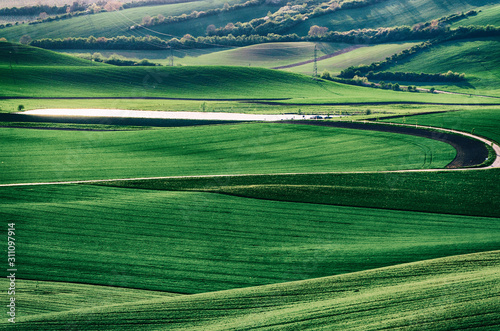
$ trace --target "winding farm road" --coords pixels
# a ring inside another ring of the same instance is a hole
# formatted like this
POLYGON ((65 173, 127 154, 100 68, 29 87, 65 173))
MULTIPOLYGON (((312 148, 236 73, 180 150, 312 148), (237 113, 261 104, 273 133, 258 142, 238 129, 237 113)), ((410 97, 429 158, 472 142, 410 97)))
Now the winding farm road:
MULTIPOLYGON (((373 123, 367 124, 360 122, 343 122, 313 121, 281 121, 278 123, 291 123, 299 125, 316 125, 356 129, 408 134, 434 139, 448 143, 454 147, 457 151, 457 157, 444 169, 426 169, 379 171, 371 171, 342 172, 343 173, 390 173, 413 172, 429 172, 467 170, 467 171, 500 168, 500 146, 496 143, 487 139, 468 133, 455 130, 424 126, 408 125, 396 123, 391 123, 377 124, 373 123), (494 150, 496 155, 493 163, 488 166, 482 167, 477 167, 477 165, 483 162, 488 155, 488 151, 484 144, 491 146, 494 150)), ((43 185, 87 184, 92 183, 119 181, 144 180, 165 179, 188 178, 233 177, 250 176, 275 175, 319 174, 331 174, 332 172, 312 172, 308 173, 287 173, 265 174, 235 174, 213 175, 181 176, 174 176, 134 178, 123 178, 92 180, 61 181, 57 182, 44 182, 24 183, 0 184, 0 187, 36 186, 43 185)))

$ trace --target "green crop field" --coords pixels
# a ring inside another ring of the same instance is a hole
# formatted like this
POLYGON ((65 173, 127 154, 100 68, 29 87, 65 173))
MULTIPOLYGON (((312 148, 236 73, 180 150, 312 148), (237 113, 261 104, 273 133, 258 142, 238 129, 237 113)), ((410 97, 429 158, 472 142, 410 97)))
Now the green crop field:
MULTIPOLYGON (((4 42, 0 42, 0 66, 12 68, 22 66, 85 66, 90 65, 89 61, 75 57, 63 55, 56 52, 33 47, 31 47, 15 43, 4 42)), ((96 66, 103 66, 106 64, 99 63, 95 63, 96 66)))
POLYGON ((494 329, 499 323, 498 312, 500 308, 497 299, 500 292, 498 287, 499 253, 495 252, 473 254, 427 261, 332 277, 252 288, 225 291, 188 296, 132 301, 122 304, 94 307, 66 312, 35 315, 23 318, 17 324, 19 330, 54 330, 65 329, 70 325, 77 325, 84 328, 115 329, 138 329, 146 326, 157 329, 225 330, 230 329, 260 328, 265 329, 286 327, 303 330, 332 329, 363 330, 385 328, 408 328, 425 326, 428 330, 441 330, 445 324, 448 328, 463 329, 478 328, 494 329))
MULTIPOLYGON (((478 14, 446 25, 452 29, 468 25, 498 25, 498 0, 411 0, 357 1, 354 8, 311 18, 285 14, 320 2, 261 1, 259 5, 177 23, 130 29, 146 16, 177 16, 241 3, 247 0, 203 0, 167 5, 152 5, 32 25, 24 24, 0 29, 0 174, 0 219, 8 237, 3 249, 6 274, 0 282, 4 304, 0 328, 22 330, 400 330, 496 330, 500 325, 500 208, 500 168, 446 169, 453 160, 465 161, 467 148, 408 134, 338 128, 326 121, 385 121, 462 130, 500 143, 499 37, 492 37, 439 42, 382 70, 432 73, 465 72, 466 82, 454 83, 399 82, 404 90, 408 84, 463 94, 413 92, 355 86, 312 77, 313 63, 295 65, 312 60, 317 46, 317 71, 336 75, 351 66, 370 65, 424 42, 393 34, 388 44, 351 44, 280 38, 272 34, 262 40, 303 40, 299 42, 273 42, 233 48, 221 44, 248 45, 249 41, 238 32, 208 49, 175 48, 173 66, 169 66, 171 51, 73 49, 54 52, 15 43, 23 36, 43 38, 138 36, 152 35, 162 38, 205 35, 207 26, 250 21, 274 12, 276 17, 254 31, 307 35, 312 24, 326 27, 332 32, 418 24, 474 9, 478 14), (116 109, 216 113, 330 115, 313 124, 187 120, 114 119, 79 117, 59 118, 11 114, 19 110, 48 109, 116 109), (119 66, 97 63, 73 55, 89 54, 151 60, 160 66, 119 66)), ((479 163, 496 165, 493 147, 479 153, 479 163)), ((444 138, 434 129, 432 137, 444 138)))
MULTIPOLYGON (((466 74, 466 82, 435 84, 436 88, 462 93, 481 94, 500 96, 500 91, 498 83, 498 79, 500 76, 500 70, 498 64, 498 60, 500 56, 500 47, 498 47, 500 38, 495 38, 451 41, 433 46, 430 50, 420 53, 394 66, 390 67, 389 71, 403 71, 433 73, 441 73, 449 71, 457 72, 466 74)), ((428 82, 426 86, 431 85, 428 82)))
POLYGON ((337 11, 332 13, 307 20, 289 30, 289 33, 295 33, 306 36, 311 26, 315 25, 327 27, 331 31, 347 31, 355 29, 386 27, 402 25, 412 25, 425 22, 462 11, 467 11, 479 6, 494 5, 498 2, 494 0, 450 0, 446 1, 432 0, 387 0, 365 7, 354 9, 337 11))
POLYGON ((332 82, 312 79, 306 76, 266 69, 237 67, 200 67, 196 66, 176 67, 116 67, 112 66, 62 67, 16 67, 0 66, 0 75, 5 78, 0 83, 0 97, 83 97, 87 98, 106 97, 149 97, 199 99, 213 100, 220 99, 251 99, 294 98, 287 103, 309 104, 368 102, 405 102, 466 104, 489 103, 496 103, 500 104, 500 100, 460 96, 417 94, 374 89, 340 84, 332 82))
POLYGON ((423 125, 448 128, 476 134, 482 136, 489 138, 500 144, 500 109, 486 109, 465 110, 438 114, 434 114, 414 116, 384 120, 385 121, 401 123, 413 124, 417 123, 423 125))
POLYGON ((398 139, 393 139, 394 135, 375 132, 360 132, 355 130, 278 124, 243 124, 221 126, 177 128, 149 131, 105 132, 76 132, 2 128, 0 132, 2 141, 0 157, 2 161, 1 183, 121 178, 169 176, 180 175, 205 175, 226 174, 349 171, 442 168, 454 158, 456 152, 450 145, 433 140, 398 134, 398 139))
POLYGON ((474 16, 467 18, 469 19, 459 21, 452 24, 452 28, 453 27, 472 25, 489 25, 500 26, 500 5, 495 5, 493 6, 487 6, 480 8, 481 12, 474 16))
POLYGON ((23 277, 28 279, 60 281, 148 289, 179 293, 196 293, 305 279, 363 270, 438 257, 499 249, 500 226, 494 218, 452 215, 271 201, 234 197, 210 193, 139 190, 86 185, 1 187, 2 212, 19 229, 15 240, 24 243, 17 248, 17 254, 22 257, 23 277))

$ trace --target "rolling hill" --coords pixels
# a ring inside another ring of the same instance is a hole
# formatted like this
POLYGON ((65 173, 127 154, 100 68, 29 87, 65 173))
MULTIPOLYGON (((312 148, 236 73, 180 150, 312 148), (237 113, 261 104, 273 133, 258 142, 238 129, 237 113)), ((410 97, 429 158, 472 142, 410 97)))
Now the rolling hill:
MULTIPOLYGON (((63 55, 59 53, 39 48, 32 47, 16 43, 4 42, 0 42, 0 67, 6 67, 29 66, 33 67, 40 66, 90 66, 90 61, 71 56, 63 55)), ((97 63, 93 64, 97 66, 102 66, 105 64, 97 63)))
POLYGON ((288 31, 290 33, 295 33, 306 36, 311 26, 316 25, 326 27, 331 31, 347 31, 357 29, 366 29, 382 27, 389 27, 401 25, 412 25, 425 22, 462 11, 467 11, 480 6, 496 5, 498 1, 492 0, 448 0, 444 1, 436 0, 389 0, 379 2, 369 6, 355 9, 343 10, 324 15, 307 20, 288 31))
POLYGON ((152 329, 229 330, 240 329, 293 329, 308 330, 329 329, 370 330, 403 328, 412 330, 424 327, 429 330, 481 328, 494 330, 500 325, 499 303, 497 299, 499 294, 499 251, 494 251, 425 261, 344 275, 296 282, 187 296, 136 301, 121 304, 36 315, 20 319, 16 325, 19 330, 64 330, 68 325, 75 324, 82 328, 98 328, 102 330, 127 329, 142 329, 146 326, 152 329))
MULTIPOLYGON (((398 64, 388 68, 388 71, 393 71, 435 73, 441 73, 449 71, 457 72, 466 74, 466 81, 455 83, 437 83, 433 86, 437 88, 456 92, 500 96, 500 91, 498 83, 500 76, 500 70, 498 64, 498 60, 500 57, 500 37, 492 37, 492 38, 451 41, 444 43, 438 44, 427 50, 419 53, 406 60, 398 61, 398 64)), ((425 86, 430 86, 432 83, 418 85, 425 86)))

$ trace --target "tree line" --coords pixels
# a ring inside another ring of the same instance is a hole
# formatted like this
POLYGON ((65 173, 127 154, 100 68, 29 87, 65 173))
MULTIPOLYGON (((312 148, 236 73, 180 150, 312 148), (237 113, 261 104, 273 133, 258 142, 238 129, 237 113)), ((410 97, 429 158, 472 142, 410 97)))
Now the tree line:
MULTIPOLYGON (((313 37, 309 36, 301 37, 296 34, 281 35, 277 34, 240 36, 205 36, 195 37, 187 35, 181 38, 175 38, 164 40, 154 36, 138 37, 132 36, 128 37, 122 36, 109 38, 101 37, 76 38, 72 37, 53 39, 48 38, 30 41, 29 45, 49 49, 103 49, 160 50, 170 48, 205 48, 225 46, 245 46, 263 43, 278 42, 321 41, 332 41, 350 43, 375 43, 375 39, 382 42, 409 40, 417 40, 416 36, 434 36, 433 31, 423 35, 420 31, 404 34, 407 28, 382 28, 374 30, 354 30, 346 32, 336 32, 328 37, 313 37)), ((345 75, 353 77, 348 71, 354 71, 358 70, 364 75, 370 71, 381 71, 384 67, 427 48, 435 44, 449 40, 496 36, 500 36, 500 27, 489 26, 479 26, 460 27, 454 30, 446 29, 442 30, 433 41, 428 41, 389 57, 384 61, 374 63, 369 66, 353 67, 346 69, 345 75)))

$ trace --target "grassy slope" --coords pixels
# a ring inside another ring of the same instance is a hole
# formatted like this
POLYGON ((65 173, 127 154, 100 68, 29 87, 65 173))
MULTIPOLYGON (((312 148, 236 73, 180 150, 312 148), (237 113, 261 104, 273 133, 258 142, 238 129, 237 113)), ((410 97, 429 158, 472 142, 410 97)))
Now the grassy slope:
MULTIPOLYGON (((141 23, 143 16, 154 16, 162 13, 165 17, 172 16, 177 16, 185 13, 188 14, 195 10, 200 11, 222 7, 226 2, 230 4, 240 3, 245 2, 238 0, 208 0, 204 1, 195 1, 186 3, 156 6, 141 7, 129 9, 121 11, 76 17, 69 20, 64 20, 44 23, 36 25, 22 25, 4 29, 2 31, 2 36, 11 41, 18 41, 21 36, 26 35, 30 35, 32 39, 51 38, 78 37, 99 36, 110 37, 131 34, 127 29, 133 25, 141 23)), ((143 31, 135 35, 151 34, 151 32, 143 31)))
POLYGON ((5 77, 0 83, 0 96, 12 97, 147 97, 201 99, 239 99, 294 98, 289 102, 302 103, 318 103, 381 102, 422 102, 476 104, 474 103, 500 103, 497 99, 473 98, 462 96, 415 94, 374 89, 340 84, 332 82, 314 80, 306 76, 267 69, 236 67, 118 67, 28 67, 18 66, 11 69, 7 66, 0 66, 0 76, 5 77))
MULTIPOLYGON (((129 302, 160 298, 179 296, 179 294, 164 292, 132 289, 126 288, 98 286, 92 285, 72 283, 43 281, 37 281, 22 279, 16 279, 16 300, 21 303, 22 308, 16 311, 16 318, 86 308, 120 304, 129 302)), ((8 282, 8 278, 3 278, 0 282, 5 288, 9 288, 8 282)), ((6 291, 3 295, 7 296, 6 291)))
POLYGON ((450 145, 429 139, 402 135, 344 129, 280 124, 244 124, 204 127, 174 128, 164 130, 121 132, 84 132, 48 131, 1 128, 1 183, 75 180, 190 175, 340 171, 433 168, 442 168, 454 158, 456 152, 450 145))
MULTIPOLYGON (((89 65, 89 61, 74 57, 60 54, 55 52, 33 47, 26 46, 21 44, 6 42, 0 42, 0 66, 6 67, 12 65, 13 67, 24 66, 85 66, 89 65)), ((104 66, 106 64, 97 63, 95 65, 104 66)))
MULTIPOLYGON (((417 43, 395 43, 393 44, 367 45, 365 46, 347 53, 336 56, 328 59, 322 60, 317 63, 318 67, 318 72, 320 73, 326 70, 337 76, 342 70, 343 70, 351 66, 358 66, 364 64, 368 65, 375 62, 384 60, 394 54, 398 53, 415 45, 417 43)), ((285 70, 293 72, 311 75, 313 71, 313 64, 311 63, 300 66, 291 68, 285 70)))
POLYGON ((480 8, 482 12, 477 15, 464 20, 459 21, 452 24, 452 27, 455 28, 459 26, 476 25, 490 25, 500 26, 500 5, 495 5, 493 6, 488 6, 480 8))
POLYGON ((289 33, 297 33, 300 35, 306 35, 312 25, 327 26, 332 31, 346 31, 354 29, 388 27, 402 25, 411 25, 435 19, 455 13, 458 11, 466 11, 479 6, 498 4, 496 0, 448 0, 444 1, 440 0, 387 0, 371 6, 357 9, 339 11, 308 20, 291 29, 289 33))
POLYGON ((500 192, 497 186, 489 184, 500 181, 500 170, 482 171, 408 173, 360 174, 300 175, 224 177, 223 178, 151 180, 105 183, 112 186, 161 190, 213 192, 262 199, 364 207, 466 215, 500 217, 500 211, 494 207, 500 199, 500 192))
POLYGON ((314 46, 318 45, 318 56, 320 56, 338 51, 351 45, 340 43, 324 43, 302 42, 293 42, 289 43, 269 43, 237 48, 232 50, 227 50, 219 52, 214 52, 206 55, 185 57, 177 60, 184 65, 225 65, 256 66, 269 68, 309 60, 311 60, 314 54, 314 46))
POLYGON ((402 118, 388 119, 383 121, 412 124, 418 123, 419 124, 454 129, 467 132, 472 132, 473 129, 476 135, 480 135, 491 139, 500 144, 500 109, 476 109, 474 110, 465 110, 454 112, 450 112, 438 114, 432 114, 406 117, 402 118))
POLYGON ((305 279, 357 271, 444 256, 499 249, 500 224, 493 218, 471 217, 448 215, 270 201, 233 197, 210 193, 154 191, 79 185, 37 187, 5 187, 0 189, 3 217, 16 224, 16 241, 24 243, 16 248, 17 262, 23 266, 23 277, 28 279, 75 282, 157 290, 179 293, 195 293, 305 279))
MULTIPOLYGON (((227 177, 223 180, 205 179, 181 179, 110 183, 108 185, 154 189, 210 191, 264 199, 357 206, 403 210, 424 211, 440 213, 500 217, 500 211, 494 207, 500 199, 500 191, 497 185, 490 184, 500 182, 500 172, 497 168, 489 170, 427 173, 343 174, 320 175, 227 177)), ((455 129, 470 132, 474 129, 475 134, 500 142, 500 135, 498 119, 499 109, 473 109, 437 114, 408 117, 404 119, 392 119, 387 121, 414 123, 455 129)))
POLYGON ((425 329, 429 330, 483 328, 494 329, 500 325, 499 307, 499 252, 492 252, 451 257, 344 275, 305 281, 211 293, 168 299, 159 299, 110 307, 79 310, 65 313, 36 316, 18 321, 19 330, 46 329, 57 330, 62 329, 73 323, 82 328, 121 329, 155 328, 206 330, 226 330, 254 328, 271 329, 327 329, 372 330, 384 328, 425 329))
POLYGON ((466 74, 467 81, 463 83, 451 83, 439 85, 435 85, 436 87, 457 92, 477 94, 486 94, 500 96, 500 90, 498 86, 498 82, 500 78, 500 69, 498 65, 498 60, 500 56, 499 38, 480 39, 453 41, 437 45, 426 51, 418 54, 389 69, 391 71, 406 71, 432 73, 452 71, 466 74))

